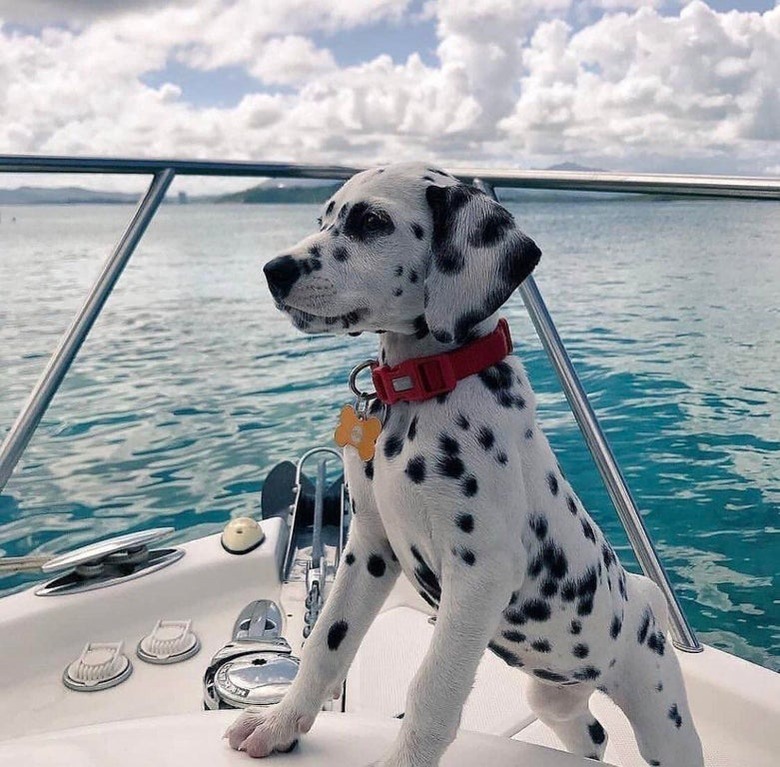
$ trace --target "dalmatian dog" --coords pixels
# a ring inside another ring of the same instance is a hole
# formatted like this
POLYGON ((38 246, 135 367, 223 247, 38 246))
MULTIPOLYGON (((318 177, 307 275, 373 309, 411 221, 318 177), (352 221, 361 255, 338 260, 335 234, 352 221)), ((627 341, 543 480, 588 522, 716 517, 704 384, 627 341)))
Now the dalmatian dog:
MULTIPOLYGON (((247 709, 225 734, 231 746, 256 758, 290 749, 300 734, 309 731, 325 700, 340 687, 362 639, 402 571, 437 614, 431 645, 410 687, 399 737, 380 764, 389 767, 435 766, 455 736, 463 707, 485 648, 526 675, 525 700, 573 754, 601 760, 608 736, 588 707, 594 689, 604 691, 628 716, 646 763, 666 767, 698 767, 704 763, 677 660, 666 638, 667 614, 662 594, 649 579, 626 572, 565 478, 536 419, 535 397, 518 357, 511 355, 458 383, 452 391, 420 402, 399 402, 389 407, 373 460, 363 461, 351 445, 345 448, 346 473, 356 511, 348 543, 325 607, 303 650, 300 671, 285 698, 276 707, 247 709)), ((378 333, 380 363, 393 366, 407 359, 448 352, 494 331, 499 308, 537 264, 541 251, 516 225, 512 215, 490 197, 437 168, 406 162, 355 174, 323 207, 319 230, 263 268, 276 305, 306 333, 378 333)))

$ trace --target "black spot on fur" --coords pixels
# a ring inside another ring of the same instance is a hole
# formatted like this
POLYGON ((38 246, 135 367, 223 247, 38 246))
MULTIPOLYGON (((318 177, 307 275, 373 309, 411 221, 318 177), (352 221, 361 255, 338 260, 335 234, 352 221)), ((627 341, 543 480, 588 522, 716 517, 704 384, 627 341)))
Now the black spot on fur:
POLYGON ((417 548, 413 545, 410 550, 413 556, 418 563, 415 569, 415 576, 418 583, 433 600, 437 605, 441 598, 441 588, 437 577, 425 561, 417 548))
POLYGON ((527 601, 526 601, 522 607, 523 612, 528 619, 541 622, 548 620, 550 616, 550 607, 546 602, 536 599, 532 599, 527 601))
POLYGON ((557 683, 561 683, 569 681, 567 677, 557 673, 544 669, 534 669, 533 672, 534 676, 545 681, 557 683))
POLYGON ((325 215, 330 215, 333 211, 335 205, 335 201, 331 200, 328 204, 325 213, 327 214, 325 215))
POLYGON ((661 767, 661 762, 657 760, 651 759, 648 763, 653 767, 661 767))
POLYGON ((656 686, 655 690, 659 692, 663 691, 664 687, 662 682, 659 682, 656 686))
POLYGON ((678 707, 675 702, 670 708, 668 714, 669 718, 674 722, 676 728, 680 728, 682 724, 682 718, 679 712, 678 707))
POLYGON ((557 593, 558 589, 558 582, 551 578, 546 578, 542 583, 540 588, 540 592, 543 597, 548 598, 552 597, 557 593))
POLYGON ((456 519, 456 524, 463 532, 467 533, 471 533, 474 528, 474 519, 473 515, 467 513, 463 513, 458 515, 456 519))
POLYGON ((355 561, 355 557, 353 553, 350 552, 345 555, 345 558, 346 564, 351 566, 355 561))
POLYGON ((614 552, 607 542, 603 542, 602 547, 602 555, 604 564, 608 570, 616 561, 616 558, 614 552))
POLYGON ((384 575, 386 568, 386 564, 382 556, 378 554, 370 554, 367 564, 368 572, 373 576, 378 578, 384 575))
POLYGON ((488 647, 495 655, 505 661, 508 665, 516 667, 522 667, 524 664, 516 654, 509 650, 493 642, 489 642, 488 647))
MULTIPOLYGON (((436 396, 436 402, 439 404, 445 404, 449 396, 450 392, 446 392, 436 396)), ((437 340, 441 340, 440 338, 437 340)))
POLYGON ((387 459, 391 459, 399 455, 403 447, 403 440, 398 434, 391 434, 386 439, 383 448, 384 455, 387 459))
POLYGON ((403 289, 401 288, 395 288, 393 292, 394 297, 399 297, 403 295, 403 289))
POLYGON ((420 340, 426 337, 429 333, 429 329, 424 317, 424 315, 420 315, 414 319, 414 330, 415 338, 420 340))
POLYGON ((506 465, 508 461, 508 457, 505 452, 500 452, 496 454, 496 459, 498 463, 502 465, 506 465))
POLYGON ((506 621, 513 625, 524 625, 527 621, 527 617, 521 608, 513 607, 511 602, 510 605, 505 609, 503 614, 506 621))
POLYGON ((333 249, 332 254, 335 260, 340 262, 344 262, 349 259, 350 255, 346 248, 342 246, 338 246, 333 249))
POLYGON ((425 458, 420 455, 411 458, 406 467, 405 472, 411 481, 417 484, 424 482, 426 475, 426 469, 425 458))
POLYGON ((533 437, 533 429, 529 428, 525 431, 525 439, 532 439, 533 437))
POLYGON ((648 648, 660 656, 664 656, 666 639, 663 633, 659 631, 657 631, 648 635, 647 644, 648 648))
POLYGON ((459 479, 465 471, 464 463, 459 457, 460 447, 458 441, 446 434, 441 434, 439 439, 440 447, 444 455, 439 458, 437 465, 438 471, 443 475, 450 478, 459 479))
POLYGON ((546 540, 543 545, 541 552, 544 564, 550 575, 554 578, 559 580, 565 577, 568 571, 568 563, 563 550, 550 540, 546 540))
POLYGON ((583 517, 580 520, 584 536, 592 542, 594 543, 596 542, 595 533, 592 526, 588 520, 583 517))
POLYGON ((410 226, 414 235, 417 239, 422 239, 424 235, 424 231, 422 226, 418 223, 414 223, 410 226))
POLYGON ((509 641, 517 643, 521 643, 526 641, 526 635, 520 632, 513 630, 506 630, 502 632, 502 636, 509 641))
POLYGON ((618 615, 614 615, 611 622, 610 631, 610 635, 613 640, 617 638, 621 632, 622 628, 622 621, 618 615))
POLYGON ((342 619, 333 623, 328 631, 327 642, 329 649, 333 651, 337 650, 348 632, 348 623, 342 619))
POLYGON ((571 495, 567 495, 566 502, 569 510, 574 516, 578 513, 577 507, 575 502, 571 495))
POLYGON ((580 616, 586 616, 592 614, 593 606, 594 602, 593 597, 589 597, 578 602, 577 609, 577 614, 580 616))
POLYGON ((594 744, 600 745, 605 742, 606 735, 603 726, 598 721, 594 721, 591 725, 588 726, 589 735, 594 744))
POLYGON ((495 436, 493 432, 490 428, 484 426, 480 428, 478 435, 478 439, 480 443, 485 450, 490 450, 495 442, 495 436))
POLYGON ((409 271, 408 278, 410 282, 414 284, 418 281, 418 274, 416 270, 414 269, 410 269, 409 271))
POLYGON ((368 480, 373 480, 374 474, 374 468, 373 459, 370 459, 364 463, 364 474, 368 480))
POLYGON ((470 427, 470 423, 468 419, 461 413, 459 413, 456 419, 456 424, 462 429, 467 431, 470 427))
POLYGON ((580 621, 575 619, 571 621, 570 629, 570 633, 574 635, 579 635, 582 629, 582 625, 580 621))
POLYGON ((529 525, 539 540, 543 540, 546 536, 548 531, 548 524, 546 518, 538 513, 530 517, 529 521, 529 525))
POLYGON ((407 439, 412 442, 415 439, 417 430, 418 417, 416 414, 412 419, 409 426, 407 434, 407 439))
POLYGON ((567 580, 563 585, 561 589, 561 595, 562 599, 566 602, 570 602, 574 600, 576 596, 577 588, 575 582, 571 580, 567 580))
POLYGON ((548 640, 544 639, 539 639, 531 643, 531 647, 538 652, 546 653, 551 651, 551 646, 548 640))
POLYGON ((583 643, 578 643, 573 647, 572 654, 576 657, 581 659, 587 657, 589 653, 589 649, 587 645, 583 643))
POLYGON ((448 455, 456 455, 460 453, 460 446, 457 440, 444 433, 440 435, 439 442, 443 452, 448 455))
POLYGON ((591 665, 589 665, 577 670, 573 673, 573 677, 579 681, 590 681, 598 678, 601 674, 600 670, 591 665))
POLYGON ((478 247, 489 247, 494 245, 504 238, 507 232, 514 228, 514 223, 511 214, 500 206, 495 206, 482 223, 480 227, 473 231, 469 239, 469 243, 473 246, 478 247))
POLYGON ((402 276, 403 272, 403 265, 397 265, 394 270, 395 276, 399 277, 402 276))
POLYGON ((466 497, 472 497, 477 494, 478 490, 478 484, 477 479, 472 475, 470 475, 464 479, 461 485, 461 489, 463 493, 466 497))
POLYGON ((459 552, 460 557, 467 565, 472 566, 475 564, 476 558, 474 552, 469 549, 462 548, 459 552))
POLYGON ((507 362, 502 361, 494 365, 487 368, 479 373, 478 375, 484 386, 489 390, 495 394, 510 389, 513 382, 512 368, 507 362))
POLYGON ((559 489, 559 484, 558 480, 556 476, 553 472, 549 472, 546 477, 549 489, 553 496, 557 496, 559 489))
POLYGON ((643 644, 647 636, 648 631, 650 624, 651 618, 651 614, 649 610, 645 610, 643 616, 642 621, 639 627, 637 634, 637 640, 639 644, 643 644))

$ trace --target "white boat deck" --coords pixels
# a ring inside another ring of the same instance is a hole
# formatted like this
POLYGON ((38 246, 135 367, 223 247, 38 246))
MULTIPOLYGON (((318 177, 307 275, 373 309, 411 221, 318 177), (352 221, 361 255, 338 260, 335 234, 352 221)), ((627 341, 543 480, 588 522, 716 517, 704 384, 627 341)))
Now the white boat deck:
MULTIPOLYGON (((111 588, 67 596, 41 598, 28 591, 4 599, 0 619, 3 690, 0 707, 0 764, 117 765, 145 763, 161 751, 148 750, 152 741, 169 754, 161 764, 220 765, 246 758, 229 751, 218 736, 235 712, 203 712, 201 678, 211 656, 229 640, 233 622, 243 606, 257 598, 281 599, 277 574, 284 541, 282 522, 275 518, 263 523, 268 538, 260 548, 242 557, 226 554, 215 535, 186 544, 186 557, 164 570, 111 588), (122 639, 135 668, 131 677, 117 688, 91 693, 69 691, 61 684, 62 669, 79 654, 87 641, 114 641, 122 639), (203 646, 194 658, 173 666, 152 666, 135 657, 135 645, 159 618, 190 618, 203 646), (176 716, 169 741, 152 734, 169 722, 108 724, 126 720, 176 716), (56 745, 67 746, 83 761, 68 761, 56 745), (109 753, 98 746, 101 734, 113 744, 109 753)), ((291 766, 336 762, 311 761, 312 754, 343 752, 342 764, 362 764, 351 745, 369 731, 381 733, 376 742, 389 742, 399 722, 391 719, 404 711, 407 686, 425 652, 433 630, 427 608, 406 581, 400 581, 368 634, 347 678, 346 714, 328 714, 306 739, 305 749, 285 757, 291 766)), ((680 654, 692 707, 704 745, 708 767, 775 767, 780 751, 780 675, 708 647, 702 654, 680 654)), ((552 734, 535 718, 523 700, 523 674, 486 653, 463 715, 462 729, 498 737, 494 765, 586 765, 592 762, 537 746, 561 747, 552 734), (506 751, 509 738, 525 743, 506 751)), ((644 767, 626 719, 604 696, 596 695, 592 706, 611 736, 606 761, 621 767, 644 767)), ((443 764, 465 764, 470 745, 464 741, 443 764)), ((295 652, 300 620, 291 619, 286 632, 295 652)))

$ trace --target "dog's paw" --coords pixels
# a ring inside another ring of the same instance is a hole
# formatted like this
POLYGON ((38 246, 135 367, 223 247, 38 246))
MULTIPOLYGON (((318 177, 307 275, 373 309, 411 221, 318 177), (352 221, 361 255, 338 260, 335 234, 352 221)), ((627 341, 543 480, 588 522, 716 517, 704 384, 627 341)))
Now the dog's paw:
POLYGON ((228 728, 223 737, 228 739, 229 745, 236 750, 245 751, 250 757, 261 758, 275 752, 288 752, 294 747, 300 734, 308 732, 314 723, 314 716, 302 715, 280 704, 269 708, 251 707, 244 711, 236 721, 228 728))

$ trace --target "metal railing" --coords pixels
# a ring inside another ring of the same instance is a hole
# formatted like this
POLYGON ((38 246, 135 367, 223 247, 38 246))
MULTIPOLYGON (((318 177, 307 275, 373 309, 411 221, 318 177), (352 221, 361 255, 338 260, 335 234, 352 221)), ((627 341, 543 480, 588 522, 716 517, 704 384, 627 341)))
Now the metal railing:
MULTIPOLYGON (((215 161, 13 156, 0 155, 0 173, 63 173, 152 175, 151 181, 129 223, 69 328, 67 329, 0 448, 0 493, 6 484, 112 290, 164 198, 174 176, 264 177, 345 180, 363 168, 339 166, 215 161)), ((641 516, 533 278, 529 276, 520 288, 527 310, 553 366, 643 571, 662 589, 669 606, 673 642, 682 650, 694 652, 702 648, 686 619, 649 536, 641 516)), ((460 168, 454 175, 465 181, 479 180, 491 194, 493 187, 610 192, 780 200, 780 179, 734 177, 507 170, 499 171, 482 168, 460 168)))

